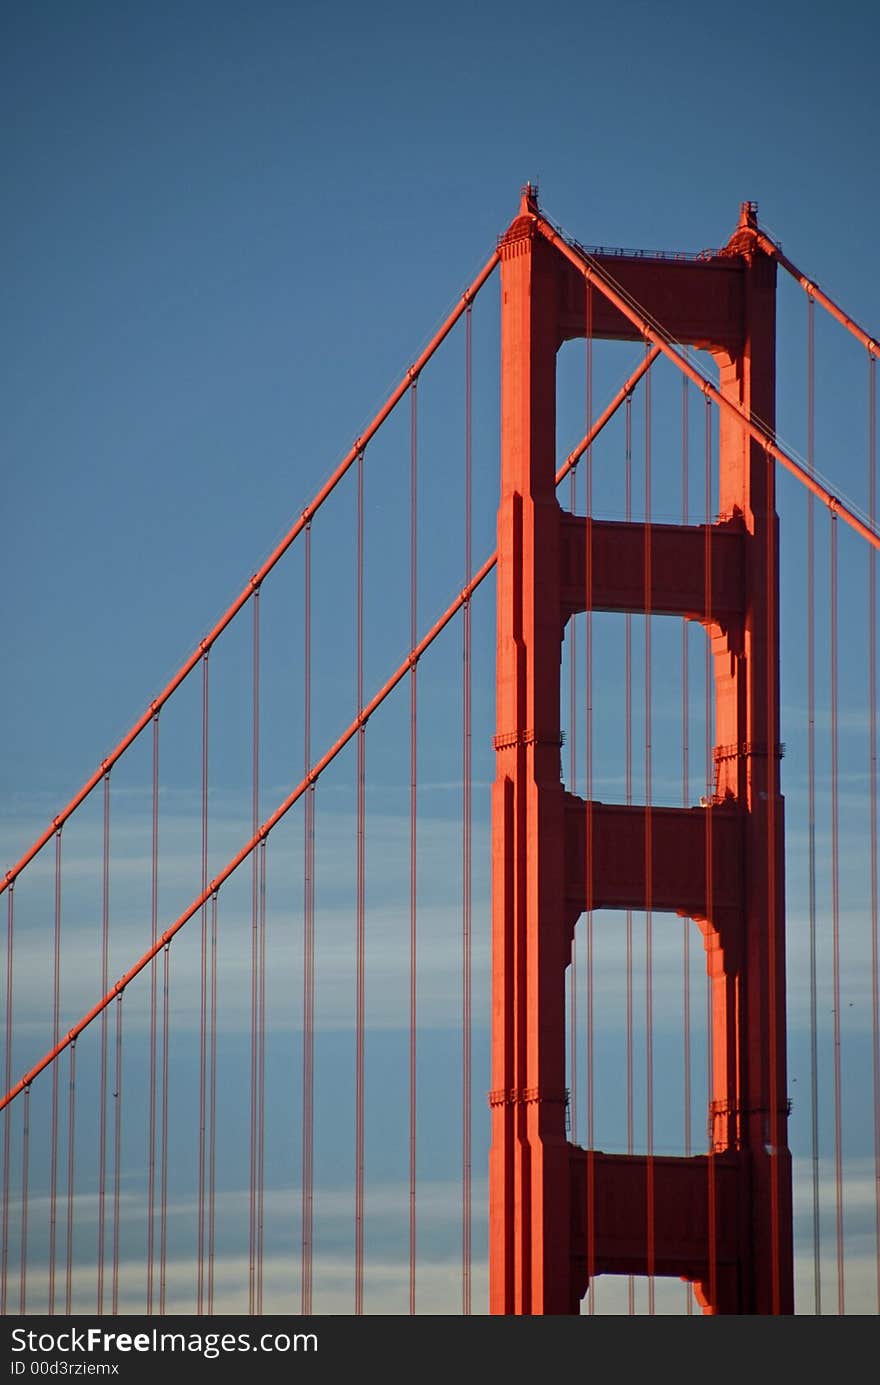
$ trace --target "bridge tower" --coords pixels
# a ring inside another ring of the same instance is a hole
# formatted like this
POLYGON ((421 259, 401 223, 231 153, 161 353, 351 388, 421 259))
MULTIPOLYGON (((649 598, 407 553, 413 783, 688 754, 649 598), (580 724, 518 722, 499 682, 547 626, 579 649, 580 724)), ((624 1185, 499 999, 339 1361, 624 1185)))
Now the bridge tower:
MULTIPOLYGON (((555 494, 556 353, 565 340, 586 335, 586 278, 544 237, 535 194, 527 187, 518 214, 501 240, 502 478, 498 520, 496 774, 493 797, 492 1143, 490 1157, 490 1311, 495 1314, 576 1314, 592 1274, 676 1275, 689 1280, 707 1313, 784 1314, 793 1313, 791 1171, 787 1139, 783 812, 779 773, 778 547, 773 464, 733 418, 720 420, 720 514, 712 525, 649 525, 578 518, 561 510, 555 494), (712 1088, 708 1153, 694 1157, 605 1154, 566 1141, 565 978, 577 918, 587 908, 672 910, 695 921, 703 936, 712 995, 712 1088), (663 613, 701 622, 712 645, 715 677, 716 792, 708 807, 602 805, 567 794, 561 781, 560 668, 565 623, 590 600, 590 610, 663 613)), ((775 261, 760 248, 753 204, 745 203, 734 236, 717 256, 683 261, 618 256, 593 260, 676 341, 711 351, 719 365, 722 394, 773 430, 775 411, 775 261)), ((639 331, 593 286, 589 318, 594 338, 639 340, 639 331)))

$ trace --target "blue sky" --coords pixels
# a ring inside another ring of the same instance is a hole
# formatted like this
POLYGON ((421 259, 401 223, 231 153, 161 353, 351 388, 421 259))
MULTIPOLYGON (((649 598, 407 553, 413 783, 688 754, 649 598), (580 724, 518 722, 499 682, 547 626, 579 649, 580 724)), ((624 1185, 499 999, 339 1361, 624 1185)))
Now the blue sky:
MULTIPOLYGON (((4 408, 0 417, 3 663, 0 685, 0 865, 10 864, 119 738, 204 634, 339 460, 482 264, 516 211, 522 183, 536 179, 547 214, 584 243, 693 251, 725 243, 747 198, 786 252, 877 335, 880 313, 875 257, 880 200, 875 133, 875 7, 853 2, 808 12, 789 2, 716 12, 694 4, 558 4, 544 15, 528 4, 402 5, 84 3, 6 8, 0 101, 7 212, 0 227, 4 408)), ((421 389, 420 625, 427 625, 462 584, 460 338, 421 389)), ((406 564, 408 418, 400 416, 369 455, 366 690, 376 686, 406 651, 409 613, 390 600, 406 564)), ((353 669, 351 487, 336 498, 317 566, 325 595, 316 610, 317 748, 347 721, 353 669)), ((271 809, 300 765, 297 554, 288 572, 265 597, 263 813, 271 809)), ((817 324, 820 392, 816 464, 859 504, 865 506, 863 353, 817 324)), ((250 827, 247 750, 247 693, 247 631, 233 632, 217 660, 216 726, 230 733, 212 748, 216 862, 250 827)), ((457 724, 442 709, 457 693, 458 647, 453 640, 423 665, 424 724, 444 729, 422 745, 426 839, 456 833, 457 724)), ((475 310, 475 561, 493 546, 497 483, 497 286, 475 310)), ((406 806, 405 706, 375 724, 374 843, 396 867, 391 937, 402 943, 407 860, 399 819, 406 806)), ((780 431, 803 454, 803 311, 796 290, 780 285, 780 431)), ((475 609, 475 777, 481 794, 491 775, 492 592, 475 609)), ((162 783, 187 839, 198 782, 195 690, 188 690, 162 783)), ((422 906, 436 909, 437 948, 454 935, 455 888, 439 848, 425 857, 422 906)), ((121 823, 128 791, 132 862, 144 855, 146 751, 119 774, 121 823)), ((801 712, 799 539, 791 538, 788 706, 801 712)), ((855 557, 851 591, 844 590, 845 654, 858 649, 864 574, 855 557)), ((864 751, 863 655, 848 705, 856 739, 841 748, 853 774, 864 751)), ((331 839, 351 807, 350 764, 328 783, 325 812, 331 839)), ((453 981, 430 1012, 438 1034, 455 1020, 453 981)), ((166 878, 169 913, 194 894, 171 864, 166 878)), ((560 408, 560 452, 577 440, 577 405, 560 408)), ((68 962, 70 1014, 90 987, 68 962)), ((802 535, 803 503, 792 488, 780 490, 802 535)), ((370 995, 377 1024, 390 993, 378 980, 370 995)), ((485 911, 487 864, 475 874, 476 904, 485 911)), ((128 898, 133 945, 143 881, 128 898)), ((603 379, 618 384, 627 362, 615 354, 603 379)), ((789 756, 787 793, 798 794, 798 763, 789 756)), ((859 969, 863 931, 850 960, 859 969)))
POLYGON ((368 7, 91 4, 8 11, 2 100, 8 209, 4 224, 4 449, 5 525, 6 647, 18 677, 3 684, 16 725, 11 784, 71 790, 243 581, 375 410, 515 213, 521 183, 537 177, 547 212, 586 242, 695 250, 725 241, 746 197, 795 259, 869 323, 878 317, 872 250, 877 211, 876 149, 871 134, 871 6, 846 4, 805 16, 797 5, 744 5, 732 19, 689 5, 558 6, 540 25, 531 6, 368 7), (126 655, 88 669, 111 629, 126 655), (81 733, 74 737, 61 706, 73 695, 81 733))

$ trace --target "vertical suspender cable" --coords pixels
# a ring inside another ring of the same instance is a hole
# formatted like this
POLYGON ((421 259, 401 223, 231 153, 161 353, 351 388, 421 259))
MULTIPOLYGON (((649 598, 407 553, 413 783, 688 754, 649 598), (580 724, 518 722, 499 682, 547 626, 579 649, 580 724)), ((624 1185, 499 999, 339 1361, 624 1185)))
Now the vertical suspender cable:
POLYGON ((214 1293, 215 1225, 217 1073, 217 987, 218 895, 215 890, 211 902, 210 957, 210 1028, 208 1125, 209 1129, 208 1162, 207 1288, 206 1314, 213 1315, 214 1293))
MULTIPOLYGON (((812 492, 807 494, 807 686, 808 708, 808 857, 811 1098, 812 1224, 814 1303, 816 1316, 822 1314, 821 1263, 819 1112, 817 970, 816 831, 815 649, 815 502, 812 492)), ((807 462, 810 475, 814 469, 814 298, 808 295, 807 338, 807 462)))
MULTIPOLYGON (((357 856, 356 879, 356 969, 355 1182, 355 1315, 363 1314, 364 1196, 364 1062, 365 988, 364 983, 365 911, 365 726, 362 720, 358 729, 357 752, 357 856)), ((363 453, 359 453, 357 468, 357 708, 359 717, 363 711, 364 613, 364 502, 363 453)))
MULTIPOLYGON (((4 1115, 4 1138, 2 1225, 2 1244, 0 1248, 0 1316, 5 1316, 7 1311, 8 1279, 9 1215, 11 1160, 11 1107, 7 1106, 4 1115)), ((5 1058, 5 1090, 9 1092, 12 1082, 13 962, 14 906, 14 882, 9 885, 7 904, 6 997, 5 1058)))
MULTIPOLYGON (((303 945, 303 1064, 302 1167, 301 1215, 302 1231, 301 1256, 301 1313, 310 1316, 312 1309, 313 1179, 314 1135, 314 813, 314 783, 306 791, 304 806, 304 922, 303 945)), ((304 772, 307 777, 311 768, 311 523, 305 529, 304 590, 304 772)))
MULTIPOLYGON (((200 969, 199 1091, 198 1162, 197 1313, 202 1315, 204 1304, 205 1196, 207 1081, 207 1030, 208 1026, 207 1003, 208 981, 208 918, 207 903, 200 910, 201 940, 200 969)), ((209 758, 209 665, 207 649, 202 659, 201 809, 201 890, 206 893, 208 879, 208 780, 209 758)))
MULTIPOLYGON (((712 478, 712 421, 711 404, 708 397, 705 402, 705 456, 704 477, 705 511, 704 611, 706 633, 705 648, 705 727, 706 827, 705 850, 706 872, 706 918, 712 920, 714 893, 714 815, 715 783, 713 745, 713 700, 714 684, 712 650, 712 539, 713 517, 712 478)), ((708 1123, 707 1193, 708 1295, 712 1311, 716 1311, 718 1278, 717 1228, 716 1147, 714 1111, 714 1085, 713 984, 707 968, 706 1001, 708 1123)))
MULTIPOLYGON (((264 838, 254 854, 255 884, 255 904, 253 942, 252 1012, 253 1020, 252 1051, 253 1195, 254 1313, 259 1317, 262 1313, 263 1256, 263 1205, 265 1113, 264 1108, 265 1049, 266 844, 264 838)), ((256 588, 253 600, 253 835, 257 834, 260 818, 260 590, 256 588)))
MULTIPOLYGON (((586 1123, 587 1129, 586 1191, 587 1213, 587 1271, 589 1283, 588 1314, 595 1315, 597 1300, 597 1277, 595 1273, 595 1035, 593 918, 593 684, 592 661, 593 646, 592 515, 592 444, 586 449, 585 546, 586 561, 585 584, 585 687, 586 707, 585 740, 585 813, 587 878, 586 907, 586 1047, 587 1093, 586 1123)), ((586 433, 591 431, 593 410, 593 291, 591 283, 586 285, 586 433)))
MULTIPOLYGON (((417 893, 417 664, 413 662, 410 669, 410 854, 409 1021, 409 1313, 414 1314, 416 1310, 416 1037, 417 893)), ((416 648, 417 636, 417 381, 413 379, 411 390, 410 523, 410 649, 416 648)))
POLYGON ((21 1207, 19 1315, 24 1316, 26 1312, 27 1302, 28 1229, 29 1167, 30 1097, 30 1085, 24 1090, 22 1140, 21 1207))
MULTIPOLYGON (((573 1144, 578 1143, 578 1048, 579 1042, 578 1009, 578 964, 577 931, 573 930, 571 942, 571 958, 569 970, 569 1061, 570 1083, 570 1137, 573 1144)), ((569 660, 569 713, 568 718, 569 758, 569 793, 577 794, 577 700, 578 690, 577 667, 577 621, 573 614, 568 624, 569 660)), ((572 467, 570 474, 570 512, 575 515, 577 507, 576 467, 572 467)))
MULTIPOLYGON (((153 1309, 156 1171, 157 1029, 157 996, 158 976, 155 961, 150 967, 150 1043, 149 1066, 148 1169, 147 1252, 146 1313, 151 1316, 153 1309)), ((151 897, 151 944, 155 947, 158 936, 158 801, 159 779, 159 718, 157 712, 153 718, 152 763, 151 897)))
MULTIPOLYGON (((626 911, 626 1027, 627 1155, 632 1156, 634 1152, 634 1018, 633 995, 633 910, 629 907, 626 911)), ((632 806, 633 797, 632 673, 632 615, 628 610, 625 615, 625 797, 627 806, 632 806)), ((632 519, 632 394, 627 394, 625 402, 625 519, 628 524, 632 519)), ((628 1277, 628 1313, 631 1317, 635 1312, 635 1278, 631 1273, 628 1277)))
POLYGON ((266 989, 266 956, 267 844, 265 838, 259 845, 259 875, 260 879, 259 902, 258 964, 257 1000, 258 1004, 257 1037, 258 1041, 257 1082, 256 1241, 256 1285, 255 1306, 257 1315, 261 1317, 263 1310, 264 1230, 265 1136, 266 989))
MULTIPOLYGON (((98 1221, 97 1244, 97 1314, 103 1314, 104 1292, 104 1271, 106 1232, 107 1130, 108 1034, 109 1012, 105 1009, 101 1016, 99 1121, 98 1144, 98 1221)), ((110 776, 108 771, 103 780, 102 910, 101 994, 106 994, 109 987, 109 928, 110 776)))
MULTIPOLYGON (((471 1175, 472 1075, 471 963, 472 843, 472 653, 471 603, 469 596, 463 608, 463 783, 462 967, 462 1311, 465 1316, 471 1314, 471 1280, 472 1180, 471 1175)), ((472 307, 468 303, 465 325, 465 587, 469 586, 472 575, 472 307)))
MULTIPOLYGON (((692 1150, 691 1115, 691 1005, 690 982, 690 930, 693 922, 687 916, 682 920, 683 962, 683 1024, 684 1072, 683 1076, 684 1138, 685 1156, 690 1157, 692 1150)), ((689 802, 689 622, 682 621, 681 642, 682 722, 682 807, 687 809, 689 802)), ((681 509, 683 526, 689 523, 689 382, 687 376, 682 375, 681 428, 682 438, 681 509)), ((684 1283, 686 1314, 693 1314, 693 1298, 689 1283, 684 1283)))
MULTIPOLYGON (((257 1215, 258 1107, 258 1060, 257 1055, 258 1003, 259 899, 260 893, 259 852, 254 851, 251 858, 252 874, 251 905, 251 1023, 250 1046, 250 1124, 249 1255, 249 1297, 248 1311, 251 1316, 256 1313, 257 1287, 257 1215)), ((259 594, 259 590, 254 594, 253 613, 252 678, 252 832, 255 836, 259 824, 258 743, 259 729, 258 680, 259 594)))
POLYGON ((651 378, 649 373, 645 380, 645 500, 644 559, 645 583, 645 902, 646 958, 646 1178, 648 1310, 652 1316, 655 1310, 654 1264, 655 1260, 655 1223, 653 1145, 653 1009, 652 930, 652 758, 651 607, 652 599, 651 504, 651 378))
POLYGON ((116 1015, 114 1094, 114 1180, 112 1249, 112 1315, 117 1315, 119 1311, 120 1214, 122 1138, 122 1103, 123 1085, 122 1062, 122 1043, 123 991, 117 995, 116 1015))
POLYGON ((170 1037, 170 941, 163 950, 162 1009, 161 1122, 159 1224, 159 1315, 165 1315, 166 1299, 168 1174, 169 1089, 170 1063, 169 1043, 170 1037))
POLYGON ((842 1077, 841 1068, 840 975, 839 856, 839 801, 838 770, 839 766, 838 707, 838 530, 836 514, 832 513, 830 519, 830 622, 831 822, 831 863, 832 917, 833 1044, 836 1219, 837 1277, 838 1313, 843 1316, 845 1310, 845 1287, 843 1233, 842 1077))
MULTIPOLYGON (((869 629, 869 771, 872 980, 873 1056, 873 1096, 875 1185, 875 1239, 877 1310, 880 1314, 880 891, 878 887, 878 737, 877 714, 877 608, 876 553, 872 546, 869 551, 868 625, 869 629)), ((876 529, 877 518, 876 421, 876 360, 869 352, 868 358, 868 464, 869 514, 872 527, 876 529)))
POLYGON ((777 909, 777 809, 779 778, 777 703, 778 632, 777 627, 778 581, 775 498, 775 459, 765 450, 766 497, 765 502, 765 520, 767 528, 766 559, 767 661, 766 699, 767 750, 767 908, 768 970, 767 983, 769 998, 769 1073, 768 1092, 770 1107, 769 1131, 771 1148, 770 1183, 771 1297, 773 1314, 781 1312, 779 1190, 779 1124, 781 1095, 778 1089, 779 1038, 777 1000, 777 930, 780 925, 777 909))
MULTIPOLYGON (((50 1153, 48 1302, 48 1311, 51 1316, 55 1310, 55 1274, 57 1227, 57 1191, 59 1124, 59 1069, 57 1059, 52 1065, 52 1084, 50 1153)), ((53 1003, 53 1045, 57 1045, 60 1034, 60 978, 61 956, 61 833, 60 828, 55 835, 54 928, 53 1003)))
POLYGON ((76 1040, 70 1044, 69 1069, 68 1123, 68 1148, 66 1210, 67 1214, 66 1241, 65 1315, 70 1316, 72 1309, 73 1239, 74 1205, 75 1135, 75 1064, 76 1040))

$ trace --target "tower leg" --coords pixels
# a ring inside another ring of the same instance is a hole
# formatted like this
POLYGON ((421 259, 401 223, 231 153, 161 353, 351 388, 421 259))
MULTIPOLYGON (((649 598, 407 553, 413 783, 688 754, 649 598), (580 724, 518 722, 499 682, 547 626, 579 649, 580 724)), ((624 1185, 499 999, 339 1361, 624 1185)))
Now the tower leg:
POLYGON ((555 365, 558 340, 554 253, 533 228, 526 199, 521 220, 513 225, 502 246, 502 491, 498 521, 497 770, 493 802, 493 965, 492 1142, 490 1158, 490 1306, 493 1313, 544 1314, 572 1312, 568 1234, 570 1219, 569 1156, 565 1133, 565 969, 570 942, 566 935, 564 876, 564 796, 561 782, 559 688, 562 635, 559 593, 560 510, 555 497, 555 365))

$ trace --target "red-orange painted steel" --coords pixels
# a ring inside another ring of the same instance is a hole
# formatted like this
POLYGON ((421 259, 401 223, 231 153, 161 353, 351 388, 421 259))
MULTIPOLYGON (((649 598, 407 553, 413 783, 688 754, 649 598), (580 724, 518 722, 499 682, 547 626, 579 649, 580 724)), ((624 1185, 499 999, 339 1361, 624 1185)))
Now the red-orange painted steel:
MULTIPOLYGON (((678 321, 702 322, 699 342, 714 353, 721 373, 719 523, 681 531, 682 560, 654 568, 655 544, 674 544, 674 533, 642 526, 641 570, 630 574, 631 596, 620 590, 621 545, 638 551, 638 525, 592 526, 604 540, 585 562, 590 534, 555 501, 555 354, 575 322, 572 268, 580 269, 603 294, 608 289, 598 261, 589 267, 547 226, 529 189, 501 244, 502 480, 498 521, 496 775, 493 793, 492 1140, 490 1156, 490 1311, 495 1314, 576 1314, 591 1273, 676 1274, 692 1281, 705 1313, 793 1313, 791 1170, 787 1141, 785 1010, 783 805, 779 787, 778 553, 773 470, 767 455, 775 408, 775 261, 760 248, 748 206, 722 258, 736 312, 725 322, 715 301, 716 339, 705 337, 704 303, 679 304, 678 321), (597 906, 625 909, 673 908, 696 922, 703 936, 711 981, 712 1075, 707 1155, 666 1160, 588 1151, 567 1143, 565 1125, 565 975, 577 916, 597 906), (647 852, 647 807, 589 804, 562 790, 560 747, 560 666, 564 621, 578 604, 564 575, 580 571, 614 609, 679 611, 701 621, 712 644, 715 688, 716 788, 709 811, 651 804, 652 850, 647 852), (706 555, 693 573, 687 569, 701 548, 706 555), (723 589, 725 611, 710 609, 723 589)), ((608 297, 654 346, 686 365, 645 315, 612 289, 608 297)), ((653 281, 662 299, 664 264, 656 264, 653 281)), ((699 297, 699 276, 686 282, 699 297)))

